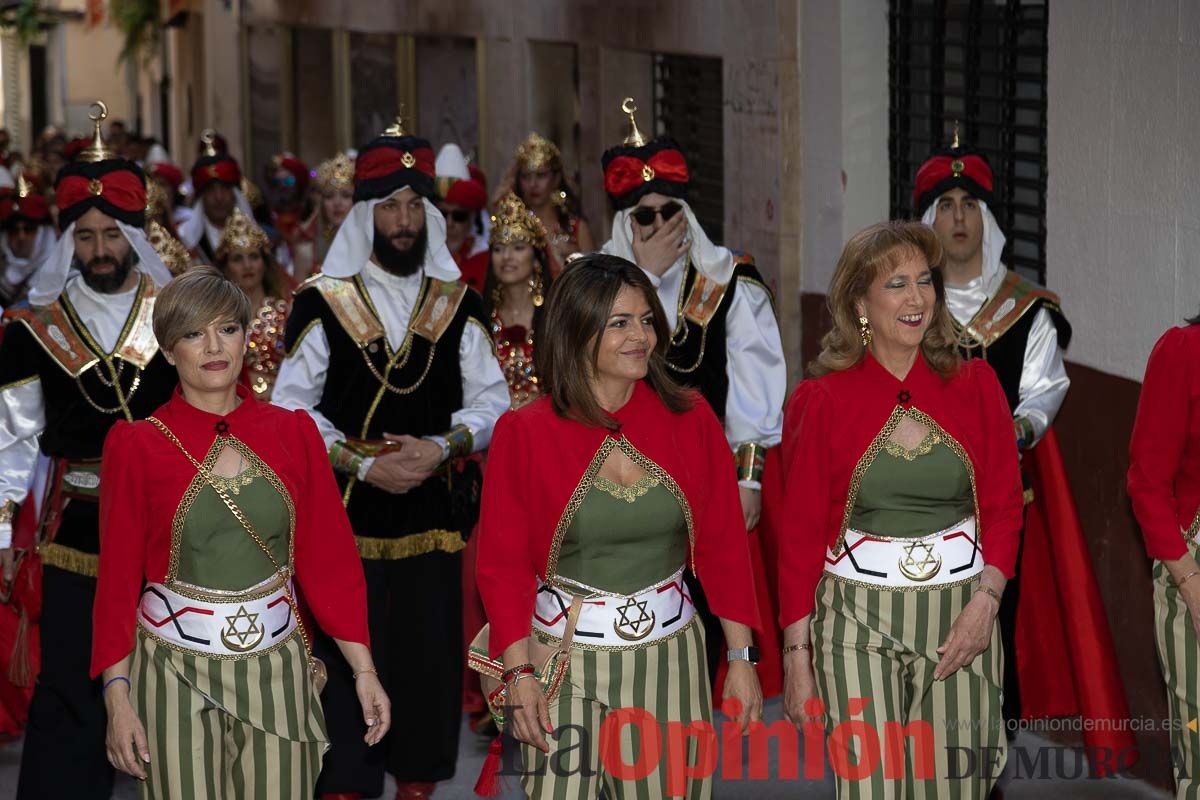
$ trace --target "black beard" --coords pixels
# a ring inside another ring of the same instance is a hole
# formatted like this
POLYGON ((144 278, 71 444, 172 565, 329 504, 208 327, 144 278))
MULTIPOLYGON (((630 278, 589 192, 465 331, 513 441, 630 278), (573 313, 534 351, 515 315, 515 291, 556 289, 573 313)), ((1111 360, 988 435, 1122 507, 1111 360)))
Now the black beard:
POLYGON ((102 256, 94 258, 85 264, 76 256, 73 260, 73 268, 80 272, 86 285, 90 288, 102 294, 109 294, 117 292, 125 282, 130 272, 138 262, 137 252, 131 247, 123 260, 119 262, 111 256, 102 256), (102 264, 112 264, 115 268, 113 272, 108 274, 97 274, 93 272, 93 268, 102 264))
POLYGON ((390 273, 400 276, 408 276, 416 273, 423 263, 427 248, 427 231, 424 227, 418 232, 412 245, 407 251, 401 250, 394 246, 389 238, 376 226, 374 230, 373 253, 378 264, 390 273))

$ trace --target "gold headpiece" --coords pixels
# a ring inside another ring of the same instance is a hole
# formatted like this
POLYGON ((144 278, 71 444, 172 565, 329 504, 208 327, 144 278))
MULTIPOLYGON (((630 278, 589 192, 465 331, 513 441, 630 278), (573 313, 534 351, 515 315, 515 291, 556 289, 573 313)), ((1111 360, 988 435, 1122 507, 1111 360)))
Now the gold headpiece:
POLYGON ((203 130, 200 136, 203 147, 201 157, 215 157, 219 155, 215 145, 217 135, 214 129, 209 128, 203 130))
POLYGON ((629 122, 630 126, 629 131, 623 142, 624 145, 634 147, 642 147, 646 145, 647 141, 637 126, 634 115, 637 110, 637 106, 632 97, 625 97, 621 106, 621 110, 629 116, 629 122))
POLYGON ((24 172, 18 174, 16 182, 16 186, 18 197, 24 199, 34 192, 32 184, 24 178, 24 172))
POLYGON ((561 154, 559 148, 552 142, 533 131, 516 149, 515 157, 520 169, 527 171, 536 171, 544 168, 556 170, 561 168, 561 154))
POLYGON ((108 109, 104 102, 97 100, 92 104, 89 118, 93 123, 94 128, 91 145, 80 152, 74 160, 85 163, 93 163, 118 158, 117 154, 106 147, 101 133, 101 122, 108 117, 108 109))
POLYGON ((513 241, 522 241, 543 249, 547 244, 545 228, 538 216, 528 209, 514 193, 510 192, 499 202, 495 214, 491 216, 492 227, 489 236, 489 246, 509 243, 513 241))
POLYGON ((270 246, 270 240, 264 231, 251 219, 246 216, 236 207, 228 219, 215 253, 216 259, 222 261, 229 256, 232 250, 252 250, 267 251, 270 246))
POLYGON ((165 192, 157 180, 151 178, 146 181, 146 203, 145 210, 148 218, 157 219, 165 219, 168 211, 167 197, 165 192))
POLYGON ((316 175, 316 186, 323 191, 341 188, 353 188, 355 167, 354 162, 342 152, 335 157, 322 162, 317 168, 316 175))
POLYGON ((960 124, 958 120, 955 120, 953 126, 953 135, 951 148, 956 150, 960 148, 960 124))
POLYGON ((152 221, 148 224, 146 232, 147 238, 172 276, 177 276, 186 271, 191 265, 191 256, 187 248, 179 241, 169 234, 165 228, 156 221, 152 221))

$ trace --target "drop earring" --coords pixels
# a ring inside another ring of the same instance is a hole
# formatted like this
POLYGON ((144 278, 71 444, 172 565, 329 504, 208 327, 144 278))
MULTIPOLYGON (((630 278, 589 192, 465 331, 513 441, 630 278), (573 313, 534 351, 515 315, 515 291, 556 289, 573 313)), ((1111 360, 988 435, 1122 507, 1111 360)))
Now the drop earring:
POLYGON ((860 337, 864 348, 870 345, 873 336, 868 319, 864 316, 858 317, 860 337))
POLYGON ((532 298, 532 302, 535 308, 540 308, 544 303, 544 290, 542 276, 542 272, 540 264, 535 264, 534 272, 529 281, 529 287, 532 298))

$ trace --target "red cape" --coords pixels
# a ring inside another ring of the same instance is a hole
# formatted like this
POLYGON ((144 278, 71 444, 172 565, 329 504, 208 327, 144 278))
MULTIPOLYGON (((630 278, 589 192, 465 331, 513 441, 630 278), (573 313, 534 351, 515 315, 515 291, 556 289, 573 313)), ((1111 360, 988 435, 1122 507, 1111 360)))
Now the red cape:
POLYGON ((1114 730, 1130 717, 1110 630, 1089 555, 1089 551, 1066 476, 1056 435, 1050 428, 1038 445, 1024 455, 1024 465, 1032 480, 1035 501, 1026 508, 1024 540, 1019 569, 1021 577, 1021 600, 1018 606, 1016 634, 1022 717, 1028 719, 1079 715, 1084 721, 1084 742, 1088 747, 1107 748, 1132 754, 1119 760, 1127 766, 1137 759, 1134 737, 1126 722, 1124 730, 1114 730))

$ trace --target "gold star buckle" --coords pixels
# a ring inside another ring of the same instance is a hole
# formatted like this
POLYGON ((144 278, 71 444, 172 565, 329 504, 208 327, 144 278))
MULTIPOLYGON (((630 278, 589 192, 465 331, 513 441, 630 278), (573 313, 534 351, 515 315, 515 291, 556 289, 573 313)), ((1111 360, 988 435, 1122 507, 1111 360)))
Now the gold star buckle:
POLYGON ((259 613, 250 613, 245 609, 244 605, 240 605, 237 612, 233 615, 225 617, 228 627, 222 629, 221 634, 222 643, 230 650, 238 653, 250 651, 259 645, 265 636, 265 629, 258 621, 259 613))
POLYGON ((655 627, 656 619, 654 612, 646 612, 648 601, 637 602, 632 596, 624 604, 616 609, 620 618, 613 623, 614 631, 620 638, 626 641, 638 641, 648 636, 655 627))
POLYGON ((904 546, 905 553, 898 562, 899 571, 907 578, 916 582, 925 582, 937 575, 942 565, 942 558, 935 552, 933 543, 917 541, 904 546))
POLYGON ((412 168, 416 163, 416 158, 409 152, 405 152, 401 157, 401 163, 406 168, 412 168))
POLYGON ((102 183, 99 179, 93 178, 88 182, 88 191, 94 196, 101 196, 104 188, 102 183))
POLYGON ((957 159, 952 161, 950 166, 954 177, 960 177, 965 168, 965 165, 963 161, 957 159))
POLYGON ((644 182, 649 182, 654 179, 656 173, 654 169, 647 164, 642 167, 642 178, 644 182))

